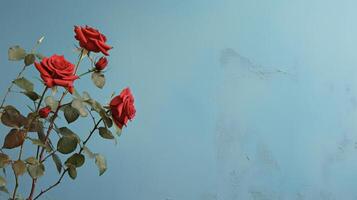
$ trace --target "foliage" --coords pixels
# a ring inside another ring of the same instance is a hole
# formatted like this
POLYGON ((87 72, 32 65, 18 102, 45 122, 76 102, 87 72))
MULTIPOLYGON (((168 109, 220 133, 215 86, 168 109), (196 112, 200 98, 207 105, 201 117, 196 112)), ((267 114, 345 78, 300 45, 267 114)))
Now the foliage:
POLYGON ((108 63, 107 57, 103 57, 96 63, 96 55, 101 53, 108 57, 108 52, 112 47, 106 44, 106 38, 97 30, 88 26, 84 27, 75 26, 75 38, 79 41, 80 47, 76 47, 79 58, 75 65, 68 61, 62 56, 54 55, 50 57, 44 56, 36 50, 45 38, 41 37, 30 52, 17 45, 10 47, 8 51, 8 60, 13 61, 23 61, 23 67, 18 75, 11 83, 2 100, 0 107, 0 122, 9 129, 4 139, 3 144, 0 150, 0 167, 3 171, 10 170, 14 173, 15 188, 10 192, 7 187, 9 176, 0 176, 0 192, 8 194, 10 199, 24 199, 17 193, 18 187, 29 187, 29 184, 20 183, 19 177, 27 175, 31 177, 32 181, 27 199, 32 200, 37 199, 50 190, 59 185, 66 174, 73 180, 80 174, 79 169, 90 160, 98 167, 99 175, 103 175, 107 170, 107 163, 105 157, 99 153, 94 153, 88 148, 87 144, 94 134, 98 134, 102 139, 109 140, 116 139, 120 134, 113 134, 111 129, 121 134, 121 130, 117 125, 117 120, 113 122, 114 117, 118 119, 124 116, 122 124, 126 125, 127 119, 131 120, 136 112, 132 101, 125 102, 126 97, 120 100, 121 105, 114 108, 110 107, 108 102, 103 105, 98 101, 90 97, 89 93, 84 90, 80 96, 79 84, 80 78, 86 75, 90 75, 94 86, 101 89, 105 86, 106 81, 104 69, 108 63), (58 181, 46 188, 36 189, 36 185, 46 173, 47 168, 55 167, 58 173, 58 181), (35 84, 23 74, 28 67, 35 67, 40 73, 44 89, 40 94, 35 89, 35 84), (27 96, 27 102, 22 103, 31 110, 27 113, 22 112, 14 104, 6 104, 6 99, 10 93, 14 93, 27 96), (69 127, 74 123, 86 120, 77 120, 80 118, 89 118, 85 123, 93 123, 93 127, 89 131, 83 139, 69 127), (92 65, 82 73, 78 73, 80 64, 84 59, 88 59, 92 65), (61 119, 68 125, 61 127, 56 126, 61 119), (9 156, 11 151, 19 152, 14 158, 9 156), (34 155, 27 158, 22 157, 25 152, 34 155), (14 85, 21 91, 13 91, 14 85), (118 111, 121 116, 112 116, 118 111), (36 148, 25 148, 24 143, 27 147, 32 145, 36 148), (55 133, 59 137, 51 137, 55 133), (98 41, 93 43, 97 37, 98 41), (38 151, 31 152, 35 149, 38 151))

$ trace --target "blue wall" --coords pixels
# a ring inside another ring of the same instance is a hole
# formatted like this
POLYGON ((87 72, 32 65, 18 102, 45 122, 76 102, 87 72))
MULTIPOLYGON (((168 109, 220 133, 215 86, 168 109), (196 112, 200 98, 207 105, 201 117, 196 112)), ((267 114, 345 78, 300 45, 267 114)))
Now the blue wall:
MULTIPOLYGON (((87 77, 77 84, 79 89, 88 91, 96 98, 107 102, 112 91, 119 92, 123 87, 130 86, 136 98, 137 117, 124 131, 117 145, 99 138, 90 144, 91 150, 107 155, 108 171, 100 178, 93 162, 79 169, 77 181, 73 181, 66 177, 62 185, 48 194, 46 199, 88 199, 163 200, 308 199, 356 199, 357 155, 357 81, 357 49, 356 2, 351 0, 336 1, 328 0, 263 1, 255 0, 202 0, 188 1, 176 0, 134 1, 3 1, 0 10, 1 36, 0 41, 1 91, 5 91, 7 85, 20 69, 20 64, 7 61, 7 48, 17 43, 29 49, 41 35, 46 37, 39 50, 46 55, 63 54, 74 62, 73 46, 76 42, 73 37, 73 25, 84 24, 95 26, 107 35, 110 44, 115 47, 111 52, 107 87, 103 90, 95 89, 87 77)), ((73 128, 80 136, 86 136, 89 121, 82 120, 82 125, 73 128)), ((40 185, 47 185, 56 180, 56 171, 48 170, 54 175, 40 180, 40 185)), ((13 95, 10 99, 20 105, 24 98, 13 95)), ((28 70, 27 77, 34 77, 39 74, 35 70, 28 70)), ((29 178, 23 177, 23 184, 30 184, 29 178)), ((27 194, 27 186, 19 191, 27 194)))

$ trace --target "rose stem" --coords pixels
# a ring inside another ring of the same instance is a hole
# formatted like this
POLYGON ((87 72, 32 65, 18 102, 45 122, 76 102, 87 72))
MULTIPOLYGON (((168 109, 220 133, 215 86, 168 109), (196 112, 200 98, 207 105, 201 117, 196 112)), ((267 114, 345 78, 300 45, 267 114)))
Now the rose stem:
MULTIPOLYGON (((47 192, 58 185, 59 185, 63 178, 66 173, 67 173, 68 169, 67 167, 62 173, 58 181, 54 183, 54 184, 43 190, 32 200, 35 200, 37 199, 45 193, 47 192)), ((89 140, 93 134, 95 130, 97 130, 99 125, 102 121, 104 119, 100 119, 94 126, 92 130, 90 132, 88 136, 85 141, 84 141, 82 146, 79 151, 79 155, 83 151, 86 144, 89 140)))
MULTIPOLYGON (((14 81, 12 81, 9 87, 8 87, 6 92, 2 100, 0 107, 0 109, 3 109, 3 107, 7 97, 11 91, 11 90, 14 85, 14 81)), ((21 77, 26 68, 26 65, 24 65, 20 72, 18 74, 15 80, 21 77)))
MULTIPOLYGON (((13 167, 13 171, 15 176, 15 187, 13 193, 13 198, 11 199, 15 199, 19 184, 18 179, 18 177, 13 167)), ((36 111, 37 113, 39 109, 44 97, 46 92, 48 88, 49 87, 45 87, 45 88, 42 94, 38 105, 36 109, 36 111)), ((23 143, 20 148, 18 159, 19 160, 21 160, 23 149, 23 143)), ((32 123, 32 119, 29 123, 30 124, 32 123)))
MULTIPOLYGON (((0 109, 3 109, 3 106, 7 97, 9 94, 14 84, 13 80, 12 82, 8 88, 2 100, 0 107, 0 109)), ((40 44, 43 41, 38 40, 35 45, 31 51, 31 53, 34 53, 36 49, 40 44)), ((18 74, 15 80, 19 78, 20 78, 20 75, 21 77, 26 68, 26 65, 24 65, 20 72, 18 74)))
MULTIPOLYGON (((57 108, 54 114, 54 116, 51 122, 50 123, 45 139, 45 144, 46 144, 51 131, 53 129, 54 123, 61 105, 61 102, 68 91, 67 91, 65 92, 64 92, 60 100, 57 108)), ((33 195, 34 195, 36 184, 37 179, 32 179, 32 183, 31 190, 29 195, 28 200, 32 200, 33 195)), ((83 57, 84 49, 82 49, 80 54, 79 59, 75 67, 75 71, 74 73, 75 75, 80 64, 83 57)), ((39 159, 40 163, 41 162, 45 148, 42 148, 39 159)), ((62 179, 64 174, 60 177, 60 178, 59 182, 62 179)), ((37 158, 38 156, 38 151, 36 156, 37 158)), ((65 169, 64 173, 66 171, 65 169)))
MULTIPOLYGON (((65 93, 64 91, 59 101, 58 106, 55 111, 51 121, 48 129, 47 132, 45 139, 44 144, 47 144, 47 141, 49 137, 51 131, 52 131, 54 124, 56 118, 57 118, 59 110, 61 106, 61 103, 65 96, 68 92, 67 90, 65 93)), ((33 178, 32 181, 31 191, 29 196, 28 199, 28 200, 32 200, 32 196, 33 196, 36 184, 37 179, 33 178)), ((46 148, 42 147, 41 152, 39 158, 40 163, 43 158, 43 154, 45 149, 46 148)), ((38 159, 38 154, 36 156, 38 159)))

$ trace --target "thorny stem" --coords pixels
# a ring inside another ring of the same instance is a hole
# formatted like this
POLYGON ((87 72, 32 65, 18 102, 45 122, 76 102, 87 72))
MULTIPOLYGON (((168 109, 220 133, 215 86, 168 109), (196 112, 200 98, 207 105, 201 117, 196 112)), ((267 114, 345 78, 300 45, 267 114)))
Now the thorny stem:
MULTIPOLYGON (((59 101, 58 106, 55 111, 51 121, 48 129, 46 135, 44 142, 45 146, 47 144, 50 133, 52 130, 54 126, 55 119, 56 119, 58 115, 58 111, 60 110, 62 100, 63 100, 65 96, 68 92, 67 90, 65 93, 64 91, 59 101)), ((28 199, 28 200, 32 200, 32 196, 34 195, 35 188, 37 179, 34 179, 33 177, 32 182, 31 191, 29 196, 28 199)), ((46 148, 42 147, 41 152, 39 156, 39 158, 38 155, 37 153, 36 157, 40 160, 38 161, 42 162, 43 156, 45 149, 46 148)))
MULTIPOLYGON (((8 87, 6 92, 2 100, 0 107, 0 109, 3 109, 3 107, 7 97, 11 91, 11 90, 14 85, 14 81, 12 81, 9 87, 8 87)), ((26 68, 26 65, 24 65, 20 72, 18 74, 15 80, 21 77, 26 68)))
POLYGON ((95 68, 89 70, 88 71, 83 73, 77 76, 81 77, 85 75, 95 71, 95 68))
POLYGON ((44 98, 46 91, 47 93, 48 87, 46 86, 42 94, 36 109, 36 113, 38 111, 44 98))
POLYGON ((84 49, 82 49, 80 54, 79 57, 79 58, 76 65, 74 74, 76 74, 77 71, 79 67, 79 65, 84 55, 84 49))
POLYGON ((68 170, 68 168, 64 170, 61 175, 57 182, 50 186, 46 189, 41 191, 33 200, 36 200, 37 199, 45 193, 47 192, 58 185, 59 183, 60 185, 60 183, 64 177, 65 173, 66 174, 68 170))
POLYGON ((44 158, 41 162, 42 164, 44 162, 50 157, 58 151, 56 150, 54 150, 44 158))
MULTIPOLYGON (((40 108, 41 104, 48 89, 48 87, 46 86, 42 94, 39 102, 36 109, 36 112, 38 112, 40 108)), ((39 153, 40 148, 38 145, 36 153, 36 158, 39 153)))
MULTIPOLYGON (((68 171, 68 168, 66 168, 62 173, 60 177, 57 182, 56 182, 47 188, 41 191, 33 200, 35 200, 37 199, 45 193, 52 189, 58 185, 59 185, 62 180, 64 176, 68 171)), ((99 125, 102 121, 104 119, 100 119, 94 126, 92 130, 90 132, 88 136, 83 143, 83 144, 79 151, 79 154, 81 154, 84 149, 84 148, 86 144, 89 140, 95 131, 96 130, 97 130, 99 125)))
MULTIPOLYGON (((55 112, 51 121, 46 135, 44 144, 47 144, 47 141, 52 130, 54 126, 55 120, 57 118, 59 109, 60 109, 62 100, 63 100, 68 91, 67 91, 65 92, 64 92, 59 101, 58 106, 55 112)), ((64 175, 68 170, 67 168, 62 174, 58 182, 51 186, 47 189, 43 191, 38 195, 34 198, 36 199, 44 193, 51 189, 60 183, 64 175)), ((29 195, 28 200, 32 200, 33 195, 34 195, 36 184, 37 179, 32 179, 32 183, 31 190, 29 195)), ((76 65, 75 68, 74 74, 76 74, 77 71, 84 55, 84 49, 82 49, 78 60, 76 65)), ((39 159, 40 162, 44 161, 43 160, 43 156, 45 149, 44 147, 43 147, 40 154, 39 159)), ((36 157, 38 158, 38 151, 36 157)))
MULTIPOLYGON (((14 84, 14 82, 12 81, 5 94, 1 102, 0 109, 3 109, 3 107, 7 97, 9 94, 14 84)), ((31 49, 31 53, 34 53, 37 48, 41 43, 44 38, 45 37, 41 37, 41 39, 37 41, 32 50, 31 49)), ((15 80, 21 77, 26 68, 26 65, 24 65, 20 72, 18 74, 15 80)))
MULTIPOLYGON (((15 200, 17 191, 18 189, 19 184, 18 180, 18 176, 15 171, 14 167, 12 167, 13 169, 14 174, 15 178, 15 187, 13 192, 13 196, 12 199, 15 200)), ((20 148, 18 159, 19 160, 21 160, 23 149, 23 143, 20 148)))
MULTIPOLYGON (((14 167, 13 170, 15 178, 15 187, 13 192, 13 196, 12 199, 15 200, 17 191, 18 189, 19 184, 18 179, 18 175, 16 173, 14 167)), ((49 87, 45 87, 45 88, 42 94, 38 105, 36 109, 36 111, 37 113, 40 107, 46 92, 48 88, 49 87)), ((18 160, 21 160, 22 155, 23 151, 23 143, 20 147, 19 155, 18 156, 18 160)), ((30 122, 32 121, 28 122, 30 124, 33 122, 30 122)))
POLYGON ((102 119, 100 119, 95 125, 91 131, 88 136, 84 141, 82 147, 80 149, 79 154, 81 154, 86 144, 89 140, 93 134, 96 129, 98 129, 99 124, 104 120, 102 119))
POLYGON ((15 187, 13 192, 12 199, 15 200, 17 191, 19 185, 18 181, 18 177, 13 167, 13 170, 15 178, 15 187))

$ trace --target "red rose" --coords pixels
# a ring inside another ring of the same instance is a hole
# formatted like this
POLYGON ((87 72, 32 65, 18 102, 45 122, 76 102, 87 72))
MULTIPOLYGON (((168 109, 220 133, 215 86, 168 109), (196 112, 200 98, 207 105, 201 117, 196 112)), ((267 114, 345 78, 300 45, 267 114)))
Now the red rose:
POLYGON ((74 65, 65 59, 64 56, 60 56, 56 54, 48 58, 44 57, 40 63, 36 62, 35 61, 35 66, 38 70, 40 73, 40 75, 44 82, 46 86, 50 87, 51 88, 56 85, 66 87, 71 94, 74 90, 73 83, 78 77, 79 76, 74 75, 75 69, 75 65, 74 65))
POLYGON ((120 128, 122 128, 125 124, 125 127, 128 120, 132 120, 135 116, 136 110, 134 104, 134 98, 129 88, 125 88, 120 94, 112 99, 110 103, 110 108, 113 120, 116 125, 120 128))
POLYGON ((102 70, 107 66, 108 62, 107 58, 105 57, 101 57, 95 64, 96 69, 100 71, 102 70))
POLYGON ((82 27, 80 26, 75 26, 74 30, 76 34, 75 37, 79 42, 79 45, 83 48, 89 51, 97 52, 102 52, 104 55, 109 56, 108 51, 113 48, 112 47, 106 44, 106 37, 96 29, 89 26, 82 27))
POLYGON ((48 106, 46 107, 44 107, 39 110, 39 116, 42 118, 47 118, 50 112, 51 112, 51 108, 48 106))

